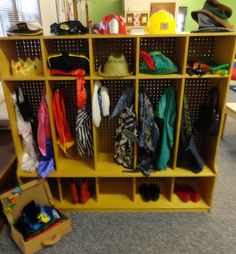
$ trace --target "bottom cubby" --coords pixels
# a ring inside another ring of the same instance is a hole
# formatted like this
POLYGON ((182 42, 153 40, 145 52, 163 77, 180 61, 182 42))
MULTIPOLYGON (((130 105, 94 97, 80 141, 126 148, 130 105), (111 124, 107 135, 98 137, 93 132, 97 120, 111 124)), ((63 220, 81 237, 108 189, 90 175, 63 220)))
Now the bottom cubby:
POLYGON ((127 205, 127 203, 132 203, 133 199, 133 186, 131 186, 135 183, 133 182, 132 178, 98 178, 98 193, 99 191, 98 200, 99 202, 102 206, 113 209, 117 208, 120 209, 126 209, 127 205))
POLYGON ((60 208, 63 209, 79 209, 77 210, 90 209, 96 207, 95 205, 96 201, 96 182, 95 178, 62 178, 61 177, 60 182, 62 193, 62 201, 60 204, 60 208))
MULTIPOLYGON (((59 209, 85 211, 167 211, 182 211, 186 212, 209 211, 211 206, 213 192, 215 181, 215 176, 202 177, 125 177, 121 178, 107 177, 77 178, 49 178, 47 179, 54 201, 55 206, 59 209), (76 190, 77 196, 74 196, 76 190)), ((31 178, 20 178, 21 184, 34 180, 31 178)))
POLYGON ((212 196, 213 191, 214 187, 215 177, 178 177, 176 178, 175 179, 172 200, 173 205, 177 208, 197 209, 204 208, 208 208, 211 206, 212 196))

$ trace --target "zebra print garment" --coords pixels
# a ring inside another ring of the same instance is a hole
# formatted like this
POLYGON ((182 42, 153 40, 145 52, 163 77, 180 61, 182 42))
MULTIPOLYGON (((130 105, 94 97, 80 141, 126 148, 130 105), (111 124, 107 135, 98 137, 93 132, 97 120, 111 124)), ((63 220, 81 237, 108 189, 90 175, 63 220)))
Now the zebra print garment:
POLYGON ((78 154, 81 156, 93 156, 93 141, 92 128, 91 109, 87 109, 85 105, 82 110, 78 110, 77 116, 76 119, 76 137, 78 154))

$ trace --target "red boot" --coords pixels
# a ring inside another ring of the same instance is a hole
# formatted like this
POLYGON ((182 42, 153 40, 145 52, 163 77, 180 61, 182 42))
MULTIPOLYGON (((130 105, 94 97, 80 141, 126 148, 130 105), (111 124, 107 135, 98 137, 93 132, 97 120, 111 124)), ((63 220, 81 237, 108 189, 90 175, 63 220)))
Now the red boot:
POLYGON ((80 203, 79 202, 79 197, 77 189, 77 187, 74 181, 70 183, 70 191, 73 203, 76 204, 80 203))
POLYGON ((189 191, 189 190, 186 189, 186 186, 181 186, 177 184, 176 186, 175 184, 175 188, 174 190, 175 194, 179 197, 182 202, 186 202, 190 201, 191 197, 191 195, 189 191))
POLYGON ((79 185, 80 193, 80 203, 85 204, 91 196, 91 194, 89 190, 89 186, 86 180, 85 182, 81 183, 80 187, 79 185))

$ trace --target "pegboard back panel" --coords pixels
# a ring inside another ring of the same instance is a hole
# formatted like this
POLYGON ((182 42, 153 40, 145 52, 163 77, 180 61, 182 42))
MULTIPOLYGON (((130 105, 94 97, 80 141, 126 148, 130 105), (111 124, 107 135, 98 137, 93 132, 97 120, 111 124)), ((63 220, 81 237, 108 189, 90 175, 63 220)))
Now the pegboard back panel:
POLYGON ((117 195, 124 195, 131 199, 132 195, 132 179, 130 178, 99 178, 99 193, 102 195, 108 195, 112 194, 117 195))
POLYGON ((206 194, 204 189, 202 185, 202 182, 205 180, 209 181, 211 179, 206 177, 205 178, 191 177, 178 177, 176 178, 175 179, 175 185, 188 185, 190 186, 201 195, 201 199, 202 197, 205 201, 205 194, 206 194))
POLYGON ((31 111, 33 116, 32 129, 33 127, 33 132, 36 136, 37 131, 38 121, 38 112, 40 103, 42 98, 43 92, 45 88, 45 82, 41 81, 22 81, 20 86, 22 89, 23 94, 25 98, 27 98, 29 105, 31 111))
POLYGON ((141 38, 140 41, 140 48, 141 50, 150 51, 159 51, 167 57, 171 59, 173 59, 173 56, 176 49, 175 50, 176 40, 178 38, 165 37, 167 38, 141 38))
POLYGON ((162 194, 166 194, 166 191, 167 193, 169 187, 169 183, 170 179, 168 178, 162 178, 150 177, 147 177, 143 178, 137 178, 136 181, 136 193, 139 193, 139 189, 140 185, 145 184, 149 185, 150 184, 152 183, 158 185, 160 189, 160 193, 162 194))
POLYGON ((51 40, 46 40, 46 47, 47 47, 50 54, 55 53, 67 52, 72 53, 79 54, 83 54, 89 57, 89 51, 88 40, 86 39, 55 39, 51 40))
MULTIPOLYGON (((55 88, 53 89, 58 88, 63 92, 64 96, 67 118, 70 129, 74 137, 76 136, 76 125, 77 109, 78 111, 76 104, 76 81, 58 81, 54 87, 55 88)), ((87 95, 86 105, 87 111, 90 115, 91 117, 91 95, 90 82, 86 80, 85 87, 85 88, 87 95)))
POLYGON ((98 71, 99 67, 105 63, 111 53, 123 53, 129 65, 131 71, 135 72, 136 47, 136 40, 133 38, 118 38, 114 39, 110 38, 106 38, 102 39, 94 39, 93 42, 93 51, 94 57, 95 71, 98 71))
POLYGON ((189 47, 188 56, 188 62, 195 61, 201 61, 205 63, 214 62, 215 60, 216 42, 216 38, 211 36, 212 37, 207 37, 203 36, 205 37, 190 37, 189 47))
POLYGON ((177 82, 176 80, 166 79, 150 79, 146 80, 139 80, 139 88, 140 90, 144 90, 145 92, 148 96, 152 103, 153 107, 154 111, 156 107, 157 106, 160 99, 163 94, 168 87, 172 86, 176 87, 177 86, 177 82))
POLYGON ((107 178, 99 178, 99 182, 100 184, 105 183, 131 183, 132 181, 132 179, 127 177, 123 178, 125 177, 120 178, 122 177, 118 178, 120 177, 114 178, 109 177, 107 178))
POLYGON ((201 151, 201 147, 203 143, 204 139, 204 136, 196 130, 195 125, 196 127, 196 123, 198 120, 199 110, 201 105, 205 102, 206 102, 210 88, 210 79, 187 79, 185 85, 185 95, 187 99, 188 107, 192 125, 192 135, 193 133, 195 143, 199 151, 201 151))
POLYGON ((15 41, 16 45, 16 50, 17 58, 25 59, 28 58, 35 59, 33 58, 37 57, 40 59, 42 59, 42 55, 41 48, 40 40, 35 39, 33 40, 17 40, 15 41))
MULTIPOLYGON (((118 124, 118 116, 110 120, 108 117, 103 117, 99 128, 98 127, 98 132, 100 152, 103 153, 114 153, 115 131, 118 124)), ((103 80, 101 81, 103 86, 107 87, 109 93, 110 103, 110 115, 112 114, 119 99, 123 93, 126 89, 126 88, 130 87, 134 85, 134 81, 132 80, 103 80)))

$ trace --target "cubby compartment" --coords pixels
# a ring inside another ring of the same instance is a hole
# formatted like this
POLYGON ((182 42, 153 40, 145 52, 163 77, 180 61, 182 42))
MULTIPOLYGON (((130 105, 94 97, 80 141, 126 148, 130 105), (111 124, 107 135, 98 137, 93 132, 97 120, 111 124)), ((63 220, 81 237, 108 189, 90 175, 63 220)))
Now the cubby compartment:
POLYGON ((6 79, 5 80, 14 78, 25 79, 39 78, 43 79, 43 74, 33 76, 12 75, 11 62, 12 60, 17 61, 20 59, 24 61, 26 61, 28 57, 29 58, 34 61, 36 57, 40 60, 42 60, 42 55, 40 39, 34 39, 31 38, 27 39, 20 39, 16 40, 12 39, 0 39, 0 62, 5 64, 1 64, 1 75, 2 79, 6 79))
POLYGON ((213 189, 214 189, 215 177, 176 177, 174 183, 174 188, 172 200, 173 205, 177 208, 190 209, 197 209, 201 210, 204 209, 208 209, 211 205, 211 200, 213 189), (199 195, 200 200, 196 200, 196 192, 198 196, 199 195))
MULTIPOLYGON (((36 167, 35 172, 29 173, 22 170, 21 166, 22 162, 22 158, 24 151, 22 137, 19 135, 17 127, 17 121, 14 104, 13 102, 12 95, 16 88, 21 88, 24 98, 24 99, 28 101, 29 108, 32 115, 31 128, 32 126, 32 132, 36 147, 37 147, 37 138, 38 116, 38 112, 44 89, 46 89, 45 82, 41 81, 7 81, 3 82, 3 86, 6 97, 8 112, 11 117, 10 121, 12 133, 14 133, 14 141, 16 153, 18 161, 18 176, 31 176, 29 175, 37 176, 36 167)), ((39 155, 37 148, 35 152, 39 155)))
MULTIPOLYGON (((95 130, 97 134, 95 139, 97 150, 96 152, 97 156, 97 169, 101 175, 108 176, 110 175, 112 169, 112 174, 119 176, 125 168, 117 163, 113 160, 115 145, 115 135, 116 129, 118 125, 118 121, 119 115, 115 117, 110 119, 110 117, 102 117, 101 123, 99 127, 95 130)), ((102 86, 106 87, 108 90, 110 101, 110 116, 111 116, 120 98, 126 89, 133 87, 135 92, 135 84, 133 80, 102 80, 101 82, 102 86)))
POLYGON ((133 183, 134 185, 132 178, 112 178, 108 177, 110 178, 98 178, 99 200, 99 208, 104 209, 129 209, 129 208, 133 201, 133 183))
MULTIPOLYGON (((182 80, 180 79, 140 79, 139 82, 139 90, 143 90, 147 95, 152 103, 154 112, 156 111, 160 100, 165 91, 168 87, 173 87, 175 90, 176 112, 176 117, 174 129, 174 144, 173 148, 171 152, 172 153, 172 157, 171 162, 169 167, 164 170, 166 170, 175 168, 177 153, 177 148, 179 131, 178 127, 180 122, 181 116, 181 110, 182 104, 181 97, 184 89, 182 80)), ((161 135, 160 137, 158 146, 161 145, 161 135)))
POLYGON ((96 179, 94 178, 61 178, 60 181, 62 192, 62 197, 63 199, 60 205, 68 207, 68 209, 77 209, 82 210, 91 209, 95 209, 96 205, 97 205, 96 196, 97 196, 96 189, 96 179))
POLYGON ((164 177, 148 177, 144 178, 136 178, 136 188, 135 203, 140 204, 141 204, 150 208, 162 208, 169 205, 171 200, 171 193, 173 182, 173 178, 169 177, 168 178, 164 177))
MULTIPOLYGON (((230 70, 232 66, 231 65, 233 58, 234 60, 233 50, 225 50, 228 49, 234 49, 235 47, 235 37, 234 35, 230 36, 214 36, 214 34, 207 36, 193 36, 195 35, 190 36, 189 41, 188 58, 187 62, 201 62, 207 64, 211 66, 216 66, 226 64, 230 64, 229 70, 230 70), (222 49, 222 45, 224 45, 224 49, 222 49)), ((210 75, 213 76, 221 76, 219 75, 210 75)))
MULTIPOLYGON (((192 133, 194 140, 195 144, 200 155, 204 161, 205 165, 203 169, 200 174, 205 175, 211 175, 216 172, 216 158, 215 154, 217 150, 219 143, 221 128, 223 121, 223 116, 224 104, 226 97, 228 86, 228 82, 227 78, 214 78, 210 79, 206 78, 199 79, 185 79, 185 89, 184 94, 187 98, 188 110, 190 117, 191 121, 192 133), (219 107, 221 114, 220 127, 217 136, 208 136, 203 134, 199 132, 197 128, 197 124, 199 117, 199 111, 202 105, 206 103, 211 87, 216 87, 218 91, 219 99, 219 107)), ((181 167, 184 168, 179 162, 178 164, 178 170, 182 171, 181 167)))
POLYGON ((62 200, 61 191, 59 185, 59 179, 57 178, 48 178, 47 181, 49 185, 50 189, 51 192, 54 200, 54 202, 61 202, 62 200))
MULTIPOLYGON (((140 50, 148 52, 154 51, 158 51, 171 60, 178 68, 178 73, 174 74, 168 74, 168 76, 173 76, 177 74, 182 74, 186 71, 184 69, 185 63, 184 63, 186 47, 187 47, 186 37, 179 37, 175 36, 177 37, 141 37, 140 40, 140 50)), ((139 74, 140 77, 144 77, 148 75, 146 74, 139 74)), ((163 76, 164 75, 154 75, 159 78, 163 76)), ((140 64, 142 60, 140 57, 140 64)))
MULTIPOLYGON (((52 122, 52 131, 54 143, 55 155, 56 160, 58 167, 59 174, 66 174, 66 177, 73 177, 94 176, 94 159, 92 153, 87 155, 79 155, 78 151, 78 147, 76 127, 76 121, 78 113, 78 109, 76 103, 76 81, 68 80, 61 81, 49 81, 49 92, 51 108, 52 122), (73 136, 74 140, 74 144, 71 150, 73 150, 73 153, 68 153, 68 156, 66 156, 63 150, 59 147, 58 142, 58 137, 56 128, 52 103, 53 99, 53 93, 57 88, 63 95, 66 111, 66 115, 71 135, 73 136)), ((87 96, 87 99, 85 103, 86 112, 92 121, 91 111, 91 95, 90 82, 87 80, 85 84, 85 88, 87 96)), ((93 133, 92 122, 91 123, 91 130, 90 134, 93 138, 93 133)), ((91 148, 93 151, 93 142, 91 148)))
MULTIPOLYGON (((91 57, 89 55, 89 43, 87 38, 58 38, 52 37, 54 38, 50 38, 44 39, 45 53, 45 61, 47 61, 49 56, 51 55, 55 55, 61 53, 69 53, 86 56, 87 58, 91 57)), ((49 70, 47 67, 48 71, 46 73, 49 77, 49 70)), ((68 77, 68 79, 76 79, 72 77, 68 77)), ((90 76, 90 73, 87 73, 86 76, 90 76)), ((51 75, 50 79, 55 79, 51 75)), ((55 77, 56 80, 59 77, 55 77)))
MULTIPOLYGON (((133 73, 134 75, 136 72, 135 68, 136 60, 136 39, 131 37, 132 38, 126 37, 128 38, 109 38, 105 37, 107 38, 94 38, 93 41, 93 47, 94 65, 95 77, 99 75, 98 74, 99 67, 103 65, 107 60, 109 56, 113 53, 119 54, 123 54, 129 66, 129 71, 133 73)), ((130 77, 125 77, 128 78, 133 78, 133 76, 128 76, 130 77)))

